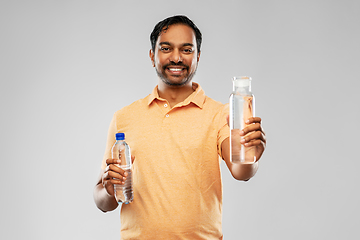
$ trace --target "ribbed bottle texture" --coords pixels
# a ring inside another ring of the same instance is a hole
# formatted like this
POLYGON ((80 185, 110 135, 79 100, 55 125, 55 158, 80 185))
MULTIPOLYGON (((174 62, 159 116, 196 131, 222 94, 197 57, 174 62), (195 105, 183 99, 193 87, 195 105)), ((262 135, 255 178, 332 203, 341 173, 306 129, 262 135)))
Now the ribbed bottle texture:
POLYGON ((125 184, 123 185, 117 185, 119 184, 114 185, 115 195, 115 197, 118 203, 123 203, 127 204, 132 202, 133 200, 132 178, 131 161, 131 153, 129 145, 125 142, 125 134, 123 133, 116 133, 115 137, 116 141, 112 148, 112 158, 115 159, 120 159, 121 163, 116 165, 126 171, 128 174, 126 177, 125 184))

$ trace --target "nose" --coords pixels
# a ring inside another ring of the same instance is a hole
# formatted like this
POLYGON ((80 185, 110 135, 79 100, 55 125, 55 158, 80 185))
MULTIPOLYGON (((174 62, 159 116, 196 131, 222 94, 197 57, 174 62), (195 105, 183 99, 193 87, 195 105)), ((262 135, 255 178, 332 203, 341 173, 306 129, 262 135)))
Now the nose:
POLYGON ((180 51, 178 49, 174 49, 171 54, 169 59, 171 63, 172 62, 177 63, 182 62, 182 57, 180 51))

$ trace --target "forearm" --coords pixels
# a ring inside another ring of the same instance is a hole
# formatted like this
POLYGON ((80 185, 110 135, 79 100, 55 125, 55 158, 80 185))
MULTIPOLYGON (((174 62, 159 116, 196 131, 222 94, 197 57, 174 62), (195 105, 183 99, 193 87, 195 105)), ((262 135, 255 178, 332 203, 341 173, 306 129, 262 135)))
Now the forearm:
POLYGON ((94 192, 94 199, 95 203, 100 210, 104 212, 112 211, 116 209, 118 206, 118 204, 114 196, 109 195, 105 189, 101 184, 97 184, 95 187, 94 192))

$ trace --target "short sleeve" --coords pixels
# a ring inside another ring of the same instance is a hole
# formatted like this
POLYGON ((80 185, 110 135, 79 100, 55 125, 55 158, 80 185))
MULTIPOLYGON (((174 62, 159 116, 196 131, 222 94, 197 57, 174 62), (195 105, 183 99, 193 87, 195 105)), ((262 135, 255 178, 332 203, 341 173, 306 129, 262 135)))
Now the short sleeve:
POLYGON ((229 104, 225 104, 221 110, 220 115, 219 113, 218 138, 217 146, 218 148, 218 152, 219 156, 223 159, 222 153, 221 150, 221 146, 224 140, 230 137, 230 129, 227 123, 227 117, 229 114, 229 104))

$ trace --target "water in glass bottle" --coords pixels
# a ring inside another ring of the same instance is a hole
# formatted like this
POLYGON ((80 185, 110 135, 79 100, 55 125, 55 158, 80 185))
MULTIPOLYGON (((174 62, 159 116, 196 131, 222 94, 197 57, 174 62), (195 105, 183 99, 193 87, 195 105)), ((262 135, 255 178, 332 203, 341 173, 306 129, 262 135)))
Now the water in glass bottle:
POLYGON ((240 77, 233 77, 233 91, 230 96, 230 112, 229 116, 230 134, 230 150, 231 162, 236 163, 241 163, 245 164, 248 163, 254 163, 256 160, 255 151, 255 147, 246 147, 240 143, 242 137, 240 135, 240 131, 247 126, 246 121, 251 117, 255 116, 255 98, 251 91, 251 78, 246 76, 240 77))

